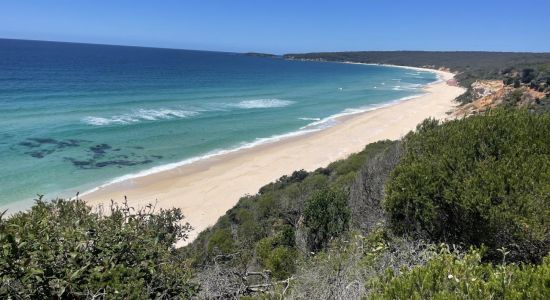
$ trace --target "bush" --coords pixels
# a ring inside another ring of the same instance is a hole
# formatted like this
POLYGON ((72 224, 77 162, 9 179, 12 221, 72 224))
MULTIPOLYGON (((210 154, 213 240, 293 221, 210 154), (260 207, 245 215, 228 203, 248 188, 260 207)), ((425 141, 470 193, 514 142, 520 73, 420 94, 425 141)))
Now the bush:
POLYGON ((182 225, 183 216, 179 209, 163 210, 154 215, 152 208, 136 212, 126 205, 120 207, 113 205, 107 215, 93 212, 82 200, 71 201, 57 200, 47 203, 39 199, 29 211, 18 213, 7 219, 0 218, 0 274, 1 278, 0 298, 10 299, 83 298, 158 298, 191 297, 196 291, 196 287, 188 282, 191 274, 186 266, 173 255, 174 244, 177 240, 184 239, 191 228, 188 224, 182 225))
POLYGON ((369 298, 376 299, 550 299, 550 257, 546 257, 541 265, 521 265, 510 264, 494 265, 487 263, 481 263, 481 251, 472 250, 463 256, 446 250, 442 251, 439 255, 433 258, 424 266, 418 266, 410 270, 405 269, 400 272, 395 272, 388 270, 387 274, 369 284, 372 289, 369 298))
POLYGON ((351 211, 351 223, 353 228, 361 229, 362 233, 367 234, 376 228, 384 225, 386 217, 381 204, 385 196, 384 188, 391 172, 399 162, 402 150, 401 142, 393 142, 390 147, 367 162, 358 173, 354 182, 350 188, 349 206, 351 211))
POLYGON ((326 245, 330 240, 348 229, 349 226, 350 212, 347 206, 347 195, 341 190, 334 190, 326 188, 315 192, 307 202, 304 211, 304 218, 305 224, 308 229, 308 234, 311 248, 315 250, 319 249, 326 245))
POLYGON ((393 171, 387 189, 385 204, 393 228, 399 233, 414 231, 427 233, 431 239, 478 246, 487 245, 489 258, 495 258, 496 249, 504 247, 511 249, 510 258, 514 260, 538 261, 549 252, 550 222, 550 146, 550 114, 531 114, 526 111, 496 110, 485 115, 448 122, 438 126, 432 120, 420 124, 416 133, 409 134, 405 139, 404 155, 401 162, 393 171))
POLYGON ((210 257, 217 255, 223 255, 228 254, 234 251, 234 247, 235 247, 232 235, 230 229, 217 229, 213 231, 208 242, 208 253, 210 257))
POLYGON ((259 263, 271 272, 272 276, 277 279, 286 279, 295 271, 295 263, 298 256, 298 253, 294 247, 295 245, 295 234, 292 227, 286 226, 274 236, 267 237, 256 243, 256 256, 259 263))
POLYGON ((295 260, 296 256, 296 251, 292 249, 286 247, 278 246, 270 252, 265 262, 266 268, 271 271, 272 276, 277 279, 285 279, 289 277, 294 273, 296 264, 295 260))

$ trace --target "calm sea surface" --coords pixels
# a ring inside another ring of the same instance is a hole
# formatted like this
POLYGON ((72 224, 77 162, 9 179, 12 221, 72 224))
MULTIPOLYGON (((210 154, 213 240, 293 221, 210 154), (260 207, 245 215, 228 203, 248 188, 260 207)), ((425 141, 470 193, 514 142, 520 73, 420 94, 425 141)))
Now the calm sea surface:
POLYGON ((188 162, 204 156, 275 140, 285 136, 321 129, 335 123, 333 116, 367 110, 422 93, 421 87, 436 80, 435 74, 400 68, 331 63, 292 61, 255 57, 229 53, 62 43, 7 40, 0 39, 0 206, 10 206, 16 203, 29 203, 38 194, 45 194, 48 198, 73 195, 77 191, 84 191, 115 180, 188 162))

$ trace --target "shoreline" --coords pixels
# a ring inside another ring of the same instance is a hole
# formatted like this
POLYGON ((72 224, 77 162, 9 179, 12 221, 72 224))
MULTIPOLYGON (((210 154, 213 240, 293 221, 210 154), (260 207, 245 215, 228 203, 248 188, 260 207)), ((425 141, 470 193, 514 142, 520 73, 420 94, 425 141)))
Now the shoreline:
POLYGON ((190 242, 203 230, 212 225, 245 194, 255 194, 264 185, 296 170, 303 169, 311 171, 363 149, 366 144, 384 139, 397 139, 416 127, 419 122, 428 117, 443 119, 448 117, 447 112, 454 108, 454 99, 464 92, 463 88, 447 85, 447 80, 452 79, 454 74, 442 71, 422 68, 405 67, 437 73, 439 80, 424 87, 426 93, 414 98, 400 101, 362 112, 335 117, 336 125, 326 128, 282 138, 278 140, 222 153, 164 170, 137 177, 128 178, 88 191, 81 196, 88 204, 93 206, 109 204, 111 199, 120 202, 127 196, 130 206, 141 207, 154 202, 158 208, 181 208, 187 220, 194 228, 185 244, 190 242))
MULTIPOLYGON (((147 176, 185 166, 205 160, 261 146, 279 142, 324 130, 330 128, 335 125, 324 127, 324 123, 334 122, 338 123, 344 121, 350 117, 383 108, 399 104, 399 103, 421 97, 426 93, 416 95, 408 96, 396 99, 388 102, 352 109, 335 114, 328 117, 316 120, 312 120, 313 122, 302 127, 297 130, 264 138, 258 138, 254 141, 250 142, 244 142, 237 146, 224 149, 214 150, 206 153, 202 155, 193 157, 179 161, 154 167, 134 173, 131 173, 117 177, 112 180, 80 193, 80 196, 85 196, 92 193, 109 186, 124 181, 147 176)), ((427 84, 427 86, 441 81, 440 80, 427 84)))
MULTIPOLYGON (((282 140, 305 135, 330 128, 331 126, 326 127, 318 126, 331 121, 343 121, 348 117, 399 104, 404 101, 408 101, 425 95, 425 93, 403 97, 383 103, 365 106, 352 109, 348 112, 344 111, 315 121, 302 127, 297 130, 264 138, 258 138, 254 141, 248 142, 244 142, 236 146, 224 149, 216 149, 199 156, 192 157, 187 159, 154 167, 134 173, 125 174, 80 193, 80 196, 85 196, 92 193, 109 186, 123 181, 151 175, 162 172, 181 167, 218 156, 226 155, 266 144, 281 142, 282 140)), ((354 64, 361 65, 389 67, 407 69, 435 73, 437 76, 437 80, 427 84, 423 87, 424 92, 428 86, 440 83, 444 81, 442 78, 449 75, 439 73, 441 72, 445 73, 454 74, 444 71, 426 68, 383 64, 365 63, 361 63, 349 61, 335 62, 332 63, 354 64)), ((333 62, 331 61, 322 61, 325 62, 333 62)))
MULTIPOLYGON (((330 128, 346 120, 351 117, 394 105, 426 95, 425 91, 428 86, 442 82, 442 77, 447 76, 440 74, 439 70, 424 68, 384 64, 362 63, 347 61, 335 62, 337 61, 321 61, 342 64, 350 64, 389 67, 429 72, 437 74, 437 80, 426 84, 422 89, 423 93, 404 97, 377 104, 373 104, 356 108, 350 108, 330 116, 316 120, 294 131, 257 139, 249 142, 245 142, 229 148, 221 149, 215 149, 202 155, 197 156, 135 172, 116 177, 109 180, 95 184, 96 185, 89 184, 57 192, 52 194, 62 194, 67 195, 66 198, 73 199, 76 198, 67 194, 73 195, 80 190, 80 197, 89 195, 108 187, 122 182, 169 171, 174 169, 183 167, 220 156, 224 156, 264 145, 281 142, 285 140, 307 135, 330 128), (326 123, 332 123, 326 127, 326 123)), ((34 198, 21 201, 12 202, 0 206, 1 209, 7 210, 7 215, 9 215, 31 208, 34 203, 34 198)), ((318 60, 303 60, 316 62, 318 60)))

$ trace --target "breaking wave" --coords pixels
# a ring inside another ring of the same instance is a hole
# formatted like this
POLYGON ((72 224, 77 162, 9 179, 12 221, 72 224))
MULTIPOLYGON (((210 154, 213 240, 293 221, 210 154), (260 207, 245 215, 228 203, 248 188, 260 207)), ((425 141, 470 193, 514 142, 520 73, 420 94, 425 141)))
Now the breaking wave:
POLYGON ((277 99, 258 99, 254 100, 245 100, 235 104, 233 106, 244 109, 270 108, 286 107, 294 103, 293 101, 277 99))
POLYGON ((98 126, 115 125, 123 125, 141 122, 144 121, 152 121, 177 118, 185 118, 197 115, 199 112, 183 110, 162 108, 160 109, 139 109, 131 113, 107 117, 89 116, 84 118, 82 121, 90 125, 98 126))

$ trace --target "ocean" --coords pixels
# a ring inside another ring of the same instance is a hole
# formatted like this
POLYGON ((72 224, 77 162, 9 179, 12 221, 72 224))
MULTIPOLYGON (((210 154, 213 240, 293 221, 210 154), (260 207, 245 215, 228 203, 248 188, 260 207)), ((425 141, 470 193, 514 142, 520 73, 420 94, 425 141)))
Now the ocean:
POLYGON ((304 61, 291 61, 233 53, 100 45, 12 40, 0 39, 0 207, 29 205, 39 193, 47 199, 72 196, 78 191, 83 192, 108 183, 185 164, 199 159, 330 127, 338 122, 335 117, 374 109, 420 95, 424 86, 437 80, 435 73, 395 67, 304 61))

